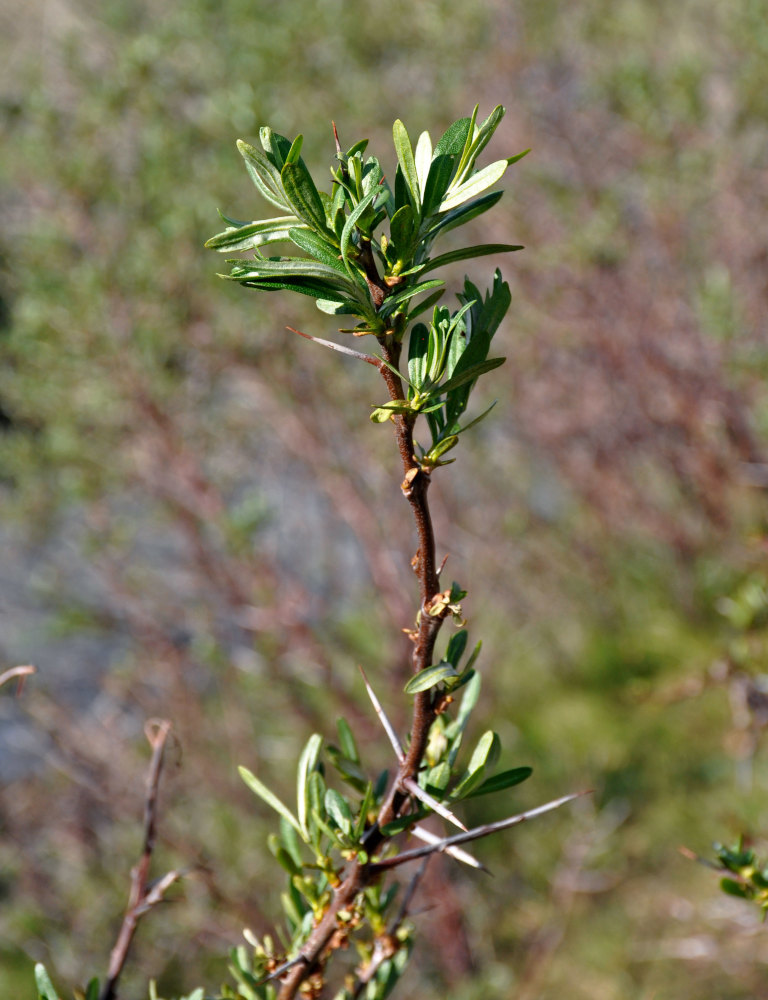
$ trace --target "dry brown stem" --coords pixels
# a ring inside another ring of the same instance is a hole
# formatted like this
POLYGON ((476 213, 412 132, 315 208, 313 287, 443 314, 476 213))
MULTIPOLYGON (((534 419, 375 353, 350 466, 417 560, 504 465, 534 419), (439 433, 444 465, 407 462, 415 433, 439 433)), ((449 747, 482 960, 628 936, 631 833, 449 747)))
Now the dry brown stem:
POLYGON ((131 884, 128 905, 115 945, 111 952, 107 978, 102 991, 100 1000, 114 1000, 117 995, 117 985, 128 955, 140 918, 153 906, 162 900, 167 889, 182 876, 180 872, 172 870, 155 882, 149 882, 149 872, 156 835, 158 787, 162 766, 164 748, 172 725, 166 720, 149 720, 144 729, 153 751, 147 776, 144 818, 144 835, 142 855, 131 873, 131 884))

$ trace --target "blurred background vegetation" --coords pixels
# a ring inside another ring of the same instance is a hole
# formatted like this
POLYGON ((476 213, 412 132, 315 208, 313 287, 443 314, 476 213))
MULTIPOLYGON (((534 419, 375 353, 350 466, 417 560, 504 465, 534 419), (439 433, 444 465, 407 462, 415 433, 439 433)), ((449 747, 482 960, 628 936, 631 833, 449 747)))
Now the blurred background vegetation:
MULTIPOLYGON (((508 113, 494 141, 494 157, 534 149, 510 174, 504 201, 482 224, 482 241, 524 242, 527 251, 501 263, 515 302, 499 338, 509 362, 492 377, 500 405, 434 489, 439 543, 451 553, 451 576, 468 586, 471 635, 485 639, 483 724, 500 730, 508 765, 533 764, 534 778, 513 794, 508 812, 581 787, 596 789, 580 806, 480 846, 494 879, 435 864, 418 921, 422 942, 401 997, 668 1000, 768 997, 768 939, 755 910, 718 893, 714 877, 679 854, 680 844, 707 855, 712 840, 766 834, 768 621, 765 520, 768 339, 767 0, 573 0, 427 0, 370 5, 348 1, 4 0, 0 1, 0 507, 0 668, 32 660, 40 669, 20 698, 0 695, 0 993, 32 997, 31 961, 45 960, 61 984, 104 972, 139 847, 147 717, 170 717, 177 733, 162 789, 159 864, 194 868, 175 901, 146 918, 124 991, 140 998, 149 975, 168 993, 226 979, 225 953, 246 925, 261 934, 278 914, 281 883, 264 843, 273 820, 236 778, 239 762, 288 790, 297 750, 313 729, 331 738, 338 711, 350 713, 361 739, 382 744, 360 692, 359 662, 404 725, 404 641, 392 639, 412 619, 411 546, 391 438, 365 418, 381 394, 374 374, 284 333, 285 322, 325 337, 333 329, 309 302, 246 293, 214 278, 222 263, 201 245, 218 227, 216 208, 241 219, 264 213, 233 144, 266 123, 290 137, 303 130, 307 162, 322 171, 332 157, 331 118, 346 145, 365 135, 391 170, 391 121, 439 134, 452 119, 503 103, 508 113)), ((471 275, 484 281, 494 262, 481 261, 471 275)), ((471 820, 493 819, 480 800, 471 820)))

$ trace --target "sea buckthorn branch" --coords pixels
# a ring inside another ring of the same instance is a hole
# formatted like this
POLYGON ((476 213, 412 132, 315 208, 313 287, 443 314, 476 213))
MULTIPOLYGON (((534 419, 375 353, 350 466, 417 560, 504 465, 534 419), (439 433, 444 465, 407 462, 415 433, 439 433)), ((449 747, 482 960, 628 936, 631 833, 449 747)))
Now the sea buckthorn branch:
POLYGON ((248 253, 252 256, 231 258, 228 279, 262 291, 291 290, 314 298, 319 309, 328 315, 354 317, 340 332, 375 337, 380 353, 370 355, 303 333, 310 340, 378 368, 389 398, 372 408, 373 423, 392 423, 402 466, 402 491, 413 513, 418 545, 412 564, 419 583, 419 609, 412 629, 411 677, 404 691, 414 698, 409 740, 403 747, 368 681, 364 682, 396 756, 394 778, 369 776, 347 721, 338 720, 338 746, 327 745, 319 734, 311 735, 298 762, 296 810, 291 809, 246 768, 239 769, 248 786, 280 815, 280 834, 270 838, 270 848, 290 879, 283 901, 288 929, 281 944, 245 933, 254 950, 236 949, 231 968, 237 984, 223 995, 274 1000, 325 996, 327 966, 333 955, 353 940, 362 959, 336 994, 338 1000, 387 996, 409 960, 413 937, 406 913, 419 878, 414 879, 394 920, 389 914, 398 887, 382 877, 409 859, 444 851, 462 863, 483 867, 458 845, 521 822, 571 800, 569 795, 534 810, 468 832, 452 808, 465 797, 504 791, 530 776, 527 766, 493 773, 501 750, 497 734, 484 732, 466 764, 458 763, 463 736, 480 690, 475 665, 481 644, 465 657, 468 634, 463 626, 460 585, 441 582, 428 497, 432 477, 466 430, 488 415, 493 404, 467 423, 463 418, 477 380, 505 360, 489 357, 491 341, 512 300, 499 271, 485 294, 466 278, 455 311, 439 304, 446 282, 431 273, 459 261, 523 249, 512 244, 480 244, 434 255, 437 238, 481 215, 497 203, 502 193, 488 191, 524 153, 478 168, 476 162, 501 121, 505 109, 499 106, 480 124, 476 112, 453 123, 434 146, 425 131, 414 148, 402 121, 392 127, 397 163, 391 187, 376 156, 365 156, 367 139, 343 151, 335 126, 336 161, 331 170, 331 192, 320 191, 301 157, 302 135, 291 141, 266 126, 259 131, 260 148, 241 141, 237 145, 258 192, 281 213, 270 219, 242 222, 223 216, 228 227, 206 244, 219 252, 248 253), (421 819, 436 812, 463 832, 451 838, 440 838, 420 826, 421 819), (435 653, 441 626, 448 617, 460 624, 441 654, 435 653), (410 831, 423 847, 393 855, 398 837, 410 831), (266 256, 263 248, 274 243, 291 244, 290 255, 266 256), (344 791, 329 781, 323 761, 330 762, 344 791), (416 428, 426 423, 427 441, 417 441, 416 428))

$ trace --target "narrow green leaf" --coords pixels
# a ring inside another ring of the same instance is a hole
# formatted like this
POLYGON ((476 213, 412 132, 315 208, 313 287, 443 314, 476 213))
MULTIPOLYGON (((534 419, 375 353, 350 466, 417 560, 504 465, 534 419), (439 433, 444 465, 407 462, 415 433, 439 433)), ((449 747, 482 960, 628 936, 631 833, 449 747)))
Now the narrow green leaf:
POLYGON ((367 778, 365 773, 360 764, 344 755, 341 751, 334 747, 328 746, 326 752, 330 759, 333 765, 345 781, 353 787, 360 791, 364 788, 367 782, 367 778))
POLYGON ((42 963, 37 963, 34 968, 34 972, 36 984, 41 1000, 58 1000, 58 995, 46 970, 42 963))
POLYGON ((242 779, 252 791, 289 822, 306 841, 304 832, 297 819, 275 794, 270 791, 251 771, 244 767, 240 766, 238 771, 242 779))
POLYGON ((318 734, 313 734, 309 739, 299 759, 297 773, 297 803, 299 824, 306 840, 308 838, 307 817, 310 807, 308 785, 310 775, 316 768, 322 744, 322 737, 318 734))
POLYGON ((721 889, 724 893, 744 899, 750 900, 754 894, 751 888, 738 881, 728 878, 723 878, 720 882, 721 889))
POLYGON ((360 304, 347 299, 339 299, 335 300, 318 298, 315 303, 318 309, 329 315, 348 315, 363 316, 361 309, 360 304))
POLYGON ((376 191, 372 191, 362 199, 348 217, 343 230, 340 242, 340 247, 343 260, 350 275, 354 274, 355 269, 353 264, 350 259, 350 250, 353 245, 353 235, 358 222, 363 215, 372 203, 376 195, 376 191))
POLYGON ((445 654, 445 660, 457 668, 466 648, 468 637, 468 630, 462 629, 451 636, 445 654))
POLYGON ((462 427, 456 426, 454 433, 459 434, 463 433, 479 423, 488 415, 498 402, 498 400, 494 400, 481 414, 462 427))
POLYGON ((518 162, 526 156, 531 152, 531 148, 528 148, 520 153, 512 156, 507 159, 508 164, 511 165, 518 162))
POLYGON ((309 795, 309 799, 311 807, 318 815, 325 816, 325 794, 327 786, 323 777, 319 770, 314 770, 310 773, 308 783, 309 795))
POLYGON ((459 372, 438 388, 440 393, 449 392, 470 381, 472 381, 481 375, 498 367, 507 359, 501 358, 494 358, 471 366, 459 372))
POLYGON ((299 163, 301 151, 303 144, 303 134, 298 134, 291 145, 287 155, 285 157, 284 164, 294 164, 299 163))
MULTIPOLYGON (((482 682, 480 674, 474 673, 466 686, 456 718, 449 726, 446 733, 451 741, 451 748, 448 758, 449 763, 453 768, 461 746, 463 733, 467 725, 472 712, 478 701, 482 682)), ((474 662, 480 647, 482 643, 478 643, 469 664, 474 662)), ((470 668, 468 663, 462 676, 467 673, 470 668)))
POLYGON ((364 796, 359 807, 358 814, 353 832, 353 836, 355 840, 359 840, 362 836, 366 828, 368 821, 368 814, 374 810, 374 796, 373 783, 369 781, 366 786, 364 796))
POLYGON ((432 145, 429 133, 425 131, 421 133, 417 142, 414 158, 415 167, 418 180, 420 201, 423 202, 427 180, 431 165, 432 159, 432 145))
POLYGON ((302 859, 301 850, 298 837, 294 828, 284 817, 280 817, 280 836, 283 845, 292 858, 297 867, 302 867, 302 859))
POLYGON ((287 161, 282 168, 280 176, 284 191, 295 213, 320 235, 327 239, 329 243, 334 244, 336 237, 327 228, 324 208, 317 189, 303 161, 287 161))
POLYGON ((406 694, 415 694, 430 689, 449 678, 457 676, 457 672, 454 666, 450 663, 443 661, 443 662, 425 669, 412 677, 405 686, 404 690, 406 694))
POLYGON ((508 770, 494 775, 483 782, 469 793, 466 797, 474 797, 491 793, 497 792, 524 782, 534 772, 531 767, 524 766, 508 770))
POLYGON ((473 773, 483 767, 492 767, 498 759, 500 751, 500 743, 498 735, 494 732, 488 729, 481 737, 473 753, 467 768, 469 773, 473 773))
POLYGON ((384 318, 388 317, 406 302, 416 296, 430 289, 444 286, 445 282, 441 279, 430 279, 405 288, 387 297, 378 313, 384 318))
POLYGON ((353 814, 349 804, 343 796, 333 789, 327 789, 325 797, 325 805, 327 813, 333 820, 342 832, 348 835, 351 832, 353 823, 353 814))
POLYGON ((480 154, 488 143, 506 112, 502 105, 498 105, 476 131, 470 146, 465 151, 457 171, 457 179, 460 184, 465 180, 480 154))
POLYGON ((457 167, 457 178, 466 173, 467 169, 471 169, 472 162, 471 151, 475 141, 477 132, 476 127, 476 121, 479 105, 475 105, 467 132, 465 142, 463 146, 457 167))
POLYGON ((434 292, 411 310, 408 314, 408 323, 412 322, 412 320, 426 312, 434 306, 446 292, 444 287, 434 292))
POLYGON ((393 125, 393 137, 398 160, 407 188, 415 219, 420 219, 421 203, 419 181, 415 163, 412 145, 405 126, 398 118, 393 125))
POLYGON ((294 931, 300 927, 303 919, 304 913, 298 908, 296 899, 294 895, 296 891, 294 887, 290 888, 294 888, 294 892, 281 893, 281 903, 288 922, 294 931))
POLYGON ((466 143, 474 118, 474 114, 472 118, 466 117, 453 122, 444 133, 434 148, 433 157, 445 155, 454 157, 460 155, 466 143))
POLYGON ((270 839, 270 847, 274 847, 274 856, 280 866, 291 876, 300 875, 302 870, 301 867, 296 865, 292 856, 284 847, 275 842, 276 839, 273 835, 270 839))
POLYGON ((381 185, 383 176, 383 172, 379 162, 376 157, 371 156, 366 160, 363 171, 362 182, 362 188, 363 194, 367 194, 374 190, 379 194, 385 194, 388 198, 388 190, 381 185))
POLYGON ((288 290, 297 292, 324 301, 333 301, 337 302, 341 312, 367 318, 359 303, 351 301, 325 283, 310 279, 289 279, 267 278, 259 279, 232 274, 219 276, 226 279, 237 281, 248 287, 266 291, 288 290))
MULTIPOLYGON (((430 463, 434 464, 445 454, 457 445, 459 439, 457 435, 449 435, 435 443, 427 454, 426 458, 430 463)), ((449 463, 440 463, 444 465, 449 463)))
POLYGON ((490 209, 503 197, 503 191, 495 191, 481 196, 476 199, 453 210, 442 216, 435 226, 431 227, 429 233, 430 240, 434 240, 439 233, 447 232, 476 218, 490 209))
POLYGON ((439 764, 429 770, 426 774, 424 781, 428 792, 439 799, 447 787, 451 777, 451 770, 446 760, 442 760, 439 764))
POLYGON ((426 379, 427 365, 427 354, 430 334, 425 324, 420 323, 411 328, 409 343, 408 371, 410 382, 417 391, 421 389, 426 379))
POLYGON ((345 297, 358 300, 362 294, 359 286, 346 274, 326 264, 299 257, 283 257, 278 259, 241 260, 237 259, 227 260, 234 266, 230 277, 240 281, 252 281, 263 279, 300 278, 323 282, 330 289, 343 292, 345 297))
POLYGON ((522 245, 494 244, 485 244, 454 250, 426 261, 418 273, 422 275, 440 267, 459 261, 488 255, 512 252, 524 249, 522 245))
POLYGON ((271 129, 269 126, 262 126, 259 131, 259 138, 265 153, 279 172, 282 168, 293 143, 285 137, 271 129))
POLYGON ((244 226, 249 225, 251 220, 239 220, 228 216, 219 209, 216 210, 221 219, 227 223, 231 228, 240 228, 244 226))
MULTIPOLYGON (((85 1000, 98 1000, 100 993, 100 987, 99 980, 94 976, 89 982, 86 988, 85 1000)), ((203 992, 201 988, 200 993, 200 1000, 202 1000, 203 992)), ((192 1000, 191 995, 189 1000, 192 1000)))
POLYGON ((249 250, 262 245, 289 240, 289 232, 292 227, 302 227, 300 220, 294 216, 285 216, 276 218, 249 223, 235 228, 229 228, 224 232, 211 237, 203 246, 222 252, 228 251, 232 252, 249 250))
MULTIPOLYGON (((463 728, 468 720, 479 699, 481 684, 481 676, 477 673, 468 686, 462 700, 460 708, 455 721, 459 728, 463 728)), ((481 647, 481 642, 478 642, 470 662, 474 664, 481 647)))
POLYGON ((481 125, 480 125, 477 138, 473 144, 476 146, 475 157, 481 153, 492 137, 505 114, 507 110, 501 105, 497 105, 481 125))
POLYGON ((406 260, 410 258, 412 244, 415 230, 413 208, 408 204, 400 207, 390 221, 390 235, 400 260, 406 260))
POLYGON ((356 764, 360 764, 360 757, 356 742, 350 726, 345 718, 339 717, 336 723, 341 749, 345 756, 356 764))
POLYGON ((445 212, 457 207, 470 199, 475 197, 486 189, 499 181, 504 174, 508 166, 508 161, 504 159, 490 164, 468 178, 465 182, 450 190, 440 206, 440 211, 445 212))
POLYGON ((308 228, 298 228, 294 227, 289 230, 289 238, 297 246, 320 262, 346 275, 346 269, 343 262, 340 258, 336 248, 330 246, 327 241, 308 228))
POLYGON ((426 183, 423 198, 423 216, 427 218, 435 213, 439 208, 450 186, 455 167, 456 157, 445 155, 437 155, 432 161, 426 183))
POLYGON ((432 813, 428 808, 422 807, 407 816, 401 817, 385 825, 381 830, 384 837, 389 838, 394 836, 402 832, 432 813))
POLYGON ((315 843, 318 849, 323 835, 329 838, 332 844, 339 848, 343 848, 345 845, 338 830, 331 826, 317 811, 313 809, 311 815, 311 821, 313 828, 316 832, 317 836, 315 843))
POLYGON ((238 150, 243 158, 247 170, 253 182, 264 198, 285 211, 291 208, 283 188, 279 170, 262 151, 239 139, 237 145, 238 150))

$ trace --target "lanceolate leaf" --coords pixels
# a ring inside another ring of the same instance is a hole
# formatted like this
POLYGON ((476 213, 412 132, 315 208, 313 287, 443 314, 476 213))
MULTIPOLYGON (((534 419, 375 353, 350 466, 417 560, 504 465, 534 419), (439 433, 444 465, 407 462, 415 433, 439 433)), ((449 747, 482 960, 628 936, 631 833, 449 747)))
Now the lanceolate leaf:
POLYGON ((434 292, 421 302, 414 307, 408 314, 408 321, 409 323, 418 316, 428 311, 438 302, 445 292, 445 288, 443 287, 434 292))
POLYGON ((298 228, 294 227, 289 230, 289 237, 292 242, 320 262, 346 275, 346 270, 336 248, 330 246, 327 241, 308 228, 298 228))
POLYGON ((280 175, 284 191, 297 215, 301 218, 316 232, 327 239, 329 243, 335 243, 336 237, 327 229, 325 211, 317 189, 304 163, 299 158, 298 162, 288 161, 284 164, 280 175))
POLYGON ((394 143, 399 163, 409 194, 410 201, 413 208, 415 218, 419 218, 421 205, 419 181, 412 146, 405 126, 399 119, 394 122, 393 132, 394 143))
POLYGON ((408 204, 400 207, 390 221, 390 234, 400 259, 406 259, 410 255, 414 233, 414 217, 412 205, 408 204))
POLYGON ((333 789, 327 789, 325 797, 325 806, 327 813, 334 821, 339 828, 347 835, 351 832, 353 821, 353 815, 349 805, 345 799, 339 793, 333 789))
POLYGON ((440 206, 440 211, 448 211, 475 197, 501 179, 508 166, 508 161, 504 159, 490 164, 471 176, 466 181, 450 191, 440 206))
POLYGON ((489 255, 517 251, 525 248, 519 245, 497 244, 486 244, 458 249, 447 253, 427 261, 420 271, 422 275, 433 270, 458 261, 489 255))
POLYGON ((332 302, 336 304, 334 314, 346 314, 360 316, 364 314, 363 306, 357 301, 353 301, 322 282, 312 279, 300 279, 262 278, 264 279, 244 278, 234 273, 229 275, 220 275, 220 277, 239 282, 248 287, 266 291, 289 290, 314 298, 323 303, 323 311, 328 312, 332 302))
POLYGON ((241 777, 251 790, 289 822, 305 841, 307 839, 297 819, 278 797, 273 793, 251 772, 246 768, 241 766, 237 769, 241 777))
POLYGON ((437 211, 448 189, 454 172, 456 157, 448 155, 437 155, 432 161, 426 183, 423 199, 423 214, 425 219, 437 211))
POLYGON ((442 662, 438 664, 421 671, 409 680, 404 689, 405 693, 410 694, 415 694, 429 689, 449 678, 457 676, 458 672, 452 664, 447 662, 442 662))
POLYGON ((505 113, 503 106, 498 105, 478 129, 471 142, 465 150, 457 172, 457 178, 460 183, 465 179, 480 154, 494 133, 505 113))
POLYGON ((322 737, 318 734, 313 734, 309 739, 299 759, 297 774, 297 800, 299 824, 305 838, 309 839, 309 833, 307 825, 307 818, 310 806, 308 785, 310 776, 316 767, 322 743, 322 737))
POLYGON ((283 191, 280 173, 265 153, 242 140, 238 140, 237 147, 244 160, 246 168, 256 187, 264 197, 278 207, 284 210, 290 210, 291 206, 283 191))
POLYGON ((427 353, 429 342, 429 330, 422 322, 412 328, 409 341, 409 353, 408 366, 409 380, 417 391, 421 389, 426 379, 427 365, 427 353))
POLYGON ((420 200, 423 200, 428 176, 432 160, 432 146, 430 137, 428 132, 423 132, 418 139, 414 156, 415 166, 419 184, 419 188, 420 200))
POLYGON ((214 249, 220 252, 232 252, 249 250, 265 244, 290 240, 289 234, 290 228, 304 228, 299 219, 291 215, 253 222, 229 229, 209 239, 205 244, 206 248, 214 249))
POLYGON ((468 794, 467 797, 474 797, 500 791, 524 782, 533 772, 533 768, 525 766, 516 768, 499 773, 489 778, 468 794))
POLYGON ((499 367, 507 359, 501 358, 495 358, 473 365, 457 374, 438 388, 440 393, 451 391, 489 371, 499 367))
POLYGON ((276 279, 305 278, 323 283, 331 290, 343 291, 348 298, 358 298, 362 294, 360 288, 351 278, 328 265, 303 258, 281 258, 276 260, 264 259, 253 261, 232 260, 227 262, 233 264, 232 277, 240 281, 256 281, 260 279, 276 279))
POLYGON ((503 196, 503 191, 497 191, 483 195, 467 204, 462 205, 452 210, 440 218, 439 222, 430 229, 430 240, 434 238, 439 232, 446 232, 470 221, 492 208, 503 196))
POLYGON ((364 197, 350 214, 345 224, 340 241, 340 247, 343 260, 348 272, 352 275, 354 270, 353 265, 350 260, 350 251, 353 245, 352 241, 355 228, 359 220, 371 204, 378 193, 374 190, 364 197))
POLYGON ((444 281, 437 279, 431 279, 405 288, 388 297, 380 310, 380 316, 385 317, 390 315, 397 309, 412 298, 430 289, 440 287, 444 285, 444 281))
POLYGON ((361 762, 356 742, 350 726, 346 719, 341 717, 337 719, 337 728, 341 749, 345 757, 357 764, 361 762))
POLYGON ((34 971, 37 989, 41 1000, 58 1000, 58 995, 45 968, 40 962, 35 965, 34 971))
POLYGON ((474 116, 460 119, 451 124, 434 147, 433 158, 443 155, 459 156, 464 148, 474 116))

